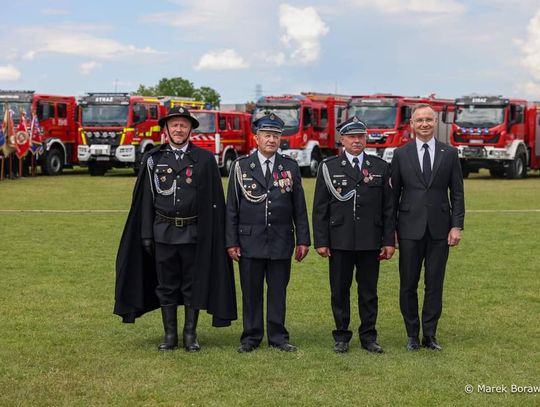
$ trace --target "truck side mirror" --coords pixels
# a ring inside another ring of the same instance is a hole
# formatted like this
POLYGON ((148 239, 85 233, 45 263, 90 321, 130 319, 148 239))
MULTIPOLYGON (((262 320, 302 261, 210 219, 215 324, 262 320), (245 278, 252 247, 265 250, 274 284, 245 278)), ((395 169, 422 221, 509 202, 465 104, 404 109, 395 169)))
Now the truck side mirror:
POLYGON ((400 126, 403 126, 408 124, 411 118, 411 107, 409 106, 402 106, 401 109, 401 115, 400 126))

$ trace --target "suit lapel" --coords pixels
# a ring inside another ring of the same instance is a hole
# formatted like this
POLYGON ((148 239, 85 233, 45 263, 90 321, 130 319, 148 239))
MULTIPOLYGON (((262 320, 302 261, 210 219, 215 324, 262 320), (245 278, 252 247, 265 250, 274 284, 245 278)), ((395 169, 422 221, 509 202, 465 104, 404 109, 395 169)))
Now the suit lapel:
POLYGON ((439 142, 440 141, 435 140, 434 162, 433 167, 432 175, 428 186, 432 186, 431 185, 435 177, 446 152, 446 149, 444 144, 439 142))

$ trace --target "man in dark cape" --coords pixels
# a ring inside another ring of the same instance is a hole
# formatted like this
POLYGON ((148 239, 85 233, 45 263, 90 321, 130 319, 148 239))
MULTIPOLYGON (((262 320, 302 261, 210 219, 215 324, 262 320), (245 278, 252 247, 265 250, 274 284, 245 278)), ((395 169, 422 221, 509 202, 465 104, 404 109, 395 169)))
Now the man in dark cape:
MULTIPOLYGON (((237 318, 235 289, 232 262, 226 253, 224 237, 225 206, 223 188, 215 160, 211 153, 188 143, 185 149, 185 159, 189 164, 175 177, 195 186, 196 202, 196 242, 193 253, 195 266, 190 290, 189 309, 205 310, 213 316, 213 327, 230 326, 230 321, 237 318)), ((122 236, 116 260, 116 280, 114 313, 122 317, 124 323, 133 323, 136 318, 161 306, 156 290, 158 283, 156 268, 156 260, 151 250, 144 246, 143 225, 145 217, 155 216, 153 211, 150 215, 144 198, 159 180, 152 177, 153 173, 147 162, 158 162, 174 155, 169 144, 163 144, 145 153, 134 189, 132 204, 122 236)), ((178 111, 171 111, 165 119, 176 116, 190 116, 186 108, 178 111)), ((184 304, 182 296, 178 297, 176 306, 184 304)), ((166 119, 160 125, 167 126, 166 119)), ((178 222, 170 227, 178 226, 178 222)))

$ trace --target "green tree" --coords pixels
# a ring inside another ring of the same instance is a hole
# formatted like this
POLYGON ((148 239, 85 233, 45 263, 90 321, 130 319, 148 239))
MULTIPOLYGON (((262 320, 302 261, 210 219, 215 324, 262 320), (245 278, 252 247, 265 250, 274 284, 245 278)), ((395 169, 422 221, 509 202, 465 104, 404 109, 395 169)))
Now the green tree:
POLYGON ((194 96, 196 100, 202 100, 207 104, 211 104, 214 108, 218 108, 220 105, 220 95, 217 91, 210 87, 206 86, 203 86, 195 90, 194 96))
POLYGON ((207 86, 203 86, 199 88, 195 88, 192 82, 181 77, 177 77, 173 78, 162 78, 156 86, 147 86, 140 84, 138 88, 134 93, 135 95, 148 96, 168 96, 191 97, 211 105, 216 108, 220 106, 220 94, 212 88, 207 86))

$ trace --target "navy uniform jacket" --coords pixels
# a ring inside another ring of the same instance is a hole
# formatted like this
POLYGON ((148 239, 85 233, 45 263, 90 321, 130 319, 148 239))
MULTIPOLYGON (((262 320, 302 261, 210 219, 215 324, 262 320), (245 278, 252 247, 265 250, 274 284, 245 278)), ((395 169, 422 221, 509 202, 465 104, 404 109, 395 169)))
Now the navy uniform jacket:
POLYGON ((226 247, 240 247, 242 256, 250 258, 269 259, 290 259, 295 246, 295 231, 296 233, 296 245, 310 245, 310 237, 305 198, 298 165, 293 159, 277 154, 273 168, 271 186, 267 189, 265 179, 256 150, 253 154, 241 157, 234 162, 229 179, 227 199, 226 234, 226 247), (266 198, 262 199, 257 203, 249 201, 267 194, 266 198), (246 194, 252 195, 250 199, 246 199, 246 194), (237 165, 240 169, 237 175, 237 165))
POLYGON ((451 227, 463 228, 465 211, 463 179, 457 149, 453 147, 435 140, 435 154, 431 180, 427 186, 424 181, 416 148, 416 142, 412 141, 398 148, 394 152, 392 164, 392 183, 397 214, 397 228, 400 239, 422 239, 428 227, 433 239, 446 239, 451 227))
POLYGON ((344 153, 338 156, 327 158, 319 168, 315 191, 312 220, 314 232, 314 242, 315 248, 324 247, 341 250, 378 250, 383 246, 394 246, 394 236, 395 228, 392 191, 389 182, 390 172, 388 164, 383 160, 375 156, 364 154, 361 170, 361 174, 354 170, 344 153), (336 192, 342 196, 348 195, 352 197, 346 201, 341 201, 332 194, 325 182, 324 173, 324 165, 328 170, 329 181, 336 192))
POLYGON ((143 200, 142 239, 153 239, 158 243, 173 244, 182 244, 197 243, 197 225, 193 224, 182 227, 176 227, 173 223, 160 221, 154 217, 156 211, 168 217, 184 218, 196 216, 198 204, 197 191, 203 175, 204 167, 200 161, 201 155, 205 155, 203 151, 189 144, 182 160, 178 160, 169 145, 167 143, 148 157, 146 168, 148 175, 148 180, 143 191, 143 200))

